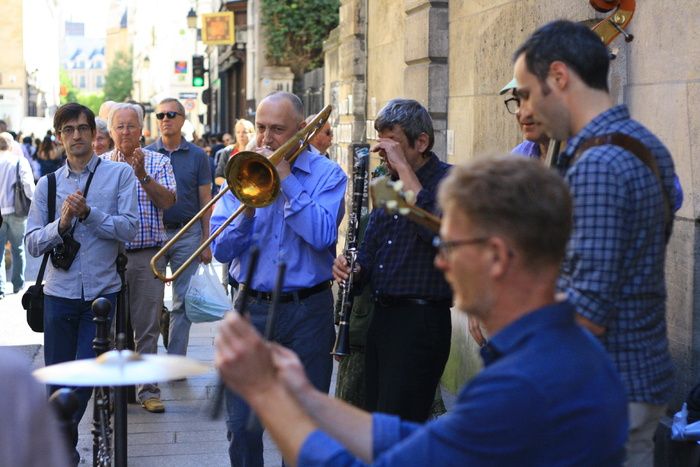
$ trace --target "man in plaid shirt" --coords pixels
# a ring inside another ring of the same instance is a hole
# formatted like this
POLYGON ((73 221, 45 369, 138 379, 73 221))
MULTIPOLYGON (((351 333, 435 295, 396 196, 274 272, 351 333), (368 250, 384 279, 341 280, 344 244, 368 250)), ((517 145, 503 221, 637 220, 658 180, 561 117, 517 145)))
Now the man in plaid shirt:
POLYGON ((540 28, 515 53, 515 75, 520 106, 533 113, 535 120, 543 125, 550 137, 559 140, 569 140, 565 152, 559 157, 558 167, 571 189, 574 201, 574 227, 557 287, 576 308, 580 323, 601 339, 625 384, 629 402, 630 424, 627 446, 628 465, 653 465, 654 433, 673 391, 673 367, 668 348, 665 319, 665 246, 671 231, 670 200, 675 200, 674 167, 670 153, 650 131, 631 118, 625 105, 614 105, 608 91, 607 78, 609 63, 608 51, 597 35, 582 25, 565 21, 557 21, 540 28), (583 148, 587 140, 603 135, 615 137, 615 142, 583 148), (635 138, 650 155, 644 163, 644 151, 620 142, 635 138))
MULTIPOLYGON (((423 422, 427 420, 438 383, 444 369, 450 350, 452 293, 442 274, 433 264, 436 251, 432 244, 436 233, 402 216, 389 214, 383 209, 374 209, 357 257, 360 284, 369 282, 374 305, 373 318, 367 332, 366 353, 366 410, 398 415, 405 420, 423 422)), ((409 99, 391 99, 374 120, 379 139, 372 151, 380 154, 393 179, 403 181, 405 190, 416 194, 415 206, 437 214, 436 190, 452 166, 442 161, 431 151, 434 141, 432 121, 426 109, 419 102, 409 99)), ((340 282, 348 277, 349 269, 343 255, 336 257, 333 270, 335 279, 340 282)))
MULTIPOLYGON (((136 237, 132 242, 126 243, 126 251, 128 262, 126 274, 128 282, 133 285, 130 289, 130 314, 135 336, 136 351, 142 354, 155 354, 160 333, 159 323, 161 311, 163 307, 164 283, 154 275, 150 267, 150 261, 157 251, 167 240, 162 218, 164 210, 172 206, 176 200, 176 183, 172 167, 167 157, 159 153, 140 148, 139 142, 143 126, 143 111, 139 105, 124 103, 120 103, 111 108, 108 119, 108 127, 116 149, 104 154, 103 158, 126 163, 133 167, 137 191, 139 218, 139 229, 136 237)), ((166 409, 160 399, 160 390, 156 384, 143 384, 138 386, 138 396, 144 408, 150 412, 159 413, 166 409)), ((161 273, 165 272, 165 261, 162 257, 156 265, 161 273)))

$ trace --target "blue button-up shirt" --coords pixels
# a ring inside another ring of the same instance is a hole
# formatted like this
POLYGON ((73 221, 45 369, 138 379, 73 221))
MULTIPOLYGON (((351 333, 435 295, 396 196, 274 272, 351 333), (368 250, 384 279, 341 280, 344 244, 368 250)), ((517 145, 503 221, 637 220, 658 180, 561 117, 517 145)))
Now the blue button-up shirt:
POLYGON ((84 193, 89 174, 95 172, 86 199, 91 211, 84 221, 72 220, 76 226, 73 236, 81 245, 77 256, 68 271, 52 267, 51 260, 47 262, 44 291, 47 295, 69 299, 79 299, 92 300, 101 295, 116 292, 121 288, 121 282, 117 272, 115 263, 120 244, 134 239, 138 229, 138 211, 136 195, 136 181, 131 167, 126 164, 103 160, 96 169, 98 157, 95 153, 81 174, 74 172, 67 163, 56 171, 56 207, 55 220, 48 219, 48 181, 45 175, 38 182, 28 218, 25 242, 28 252, 35 257, 41 256, 63 242, 58 230, 62 204, 68 195, 80 190, 84 193))
POLYGON ((173 151, 168 151, 162 143, 162 138, 145 148, 165 155, 169 158, 175 176, 177 189, 177 199, 175 204, 168 209, 163 211, 163 223, 188 223, 201 209, 199 195, 199 187, 212 184, 212 179, 208 156, 204 150, 182 138, 180 146, 173 151))
MULTIPOLYGON (((437 233, 419 225, 407 217, 398 214, 390 215, 382 208, 372 211, 363 242, 358 251, 357 261, 361 266, 362 281, 369 279, 373 296, 385 295, 436 300, 451 300, 452 292, 443 275, 433 264, 436 251, 431 242, 437 233)), ((435 154, 431 152, 430 159, 415 173, 423 188, 417 196, 415 206, 432 213, 437 213, 437 187, 452 166, 439 160, 435 154)))
MULTIPOLYGON (((247 285, 258 291, 273 292, 280 255, 285 260, 287 267, 283 290, 287 292, 307 288, 331 279, 339 223, 342 217, 344 196, 347 178, 340 165, 321 156, 303 150, 296 159, 290 176, 281 181, 281 193, 270 206, 256 209, 252 219, 241 213, 212 243, 212 252, 219 262, 231 262, 230 274, 239 282, 244 283, 250 256, 250 248, 256 241, 260 246, 260 255, 252 283, 247 285)), ((217 203, 211 219, 211 233, 219 228, 230 215, 241 205, 229 190, 217 203)))
MULTIPOLYGON (((401 421, 398 417, 381 414, 373 414, 373 452, 376 466, 598 466, 620 466, 624 458, 624 444, 627 438, 627 407, 623 385, 604 350, 593 337, 574 322, 573 308, 566 302, 548 306, 527 314, 494 335, 482 352, 485 367, 461 391, 453 408, 435 421, 423 425, 401 421)), ((339 443, 321 431, 315 431, 303 442, 297 465, 312 466, 359 466, 364 464, 350 455, 339 443)))
POLYGON ((574 226, 558 284, 581 315, 607 329, 601 339, 622 377, 631 401, 661 404, 671 398, 673 387, 673 368, 666 335, 665 306, 666 295, 664 270, 666 245, 663 189, 672 203, 675 198, 674 167, 670 154, 658 138, 636 121, 631 120, 626 106, 620 105, 601 113, 571 139, 560 157, 558 166, 571 190, 574 203, 574 226), (583 142, 591 137, 614 132, 627 134, 641 141, 656 158, 661 176, 661 184, 648 167, 630 152, 618 146, 608 145, 590 148, 571 166, 572 158, 583 142))

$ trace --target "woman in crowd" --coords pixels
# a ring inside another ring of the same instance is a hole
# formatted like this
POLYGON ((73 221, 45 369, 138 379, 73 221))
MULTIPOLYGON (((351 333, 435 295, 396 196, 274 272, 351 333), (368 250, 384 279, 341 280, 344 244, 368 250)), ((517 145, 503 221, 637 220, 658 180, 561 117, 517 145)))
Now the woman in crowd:
POLYGON ((239 119, 236 123, 234 130, 235 130, 235 143, 223 149, 217 163, 215 174, 215 184, 219 186, 223 185, 225 182, 224 173, 227 162, 232 155, 245 150, 249 142, 254 140, 255 130, 254 126, 250 121, 243 119, 239 119))
POLYGON ((109 131, 107 121, 101 118, 97 117, 95 119, 97 132, 95 138, 92 143, 93 149, 98 156, 103 154, 113 149, 114 147, 114 143, 111 137, 109 131))
POLYGON ((61 165, 61 154, 54 146, 51 132, 47 132, 47 134, 44 138, 37 152, 37 158, 41 168, 41 175, 44 176, 57 170, 61 165))

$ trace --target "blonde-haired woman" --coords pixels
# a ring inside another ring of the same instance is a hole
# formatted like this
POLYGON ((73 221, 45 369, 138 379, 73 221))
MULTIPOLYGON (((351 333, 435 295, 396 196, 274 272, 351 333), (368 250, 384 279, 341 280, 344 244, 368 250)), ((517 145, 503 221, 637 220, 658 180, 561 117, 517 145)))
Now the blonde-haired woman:
POLYGON ((236 123, 234 128, 235 138, 235 142, 223 149, 217 154, 218 160, 215 175, 215 185, 222 186, 225 182, 225 168, 228 161, 232 155, 245 150, 249 142, 255 140, 255 130, 254 126, 250 121, 243 119, 239 119, 236 123))

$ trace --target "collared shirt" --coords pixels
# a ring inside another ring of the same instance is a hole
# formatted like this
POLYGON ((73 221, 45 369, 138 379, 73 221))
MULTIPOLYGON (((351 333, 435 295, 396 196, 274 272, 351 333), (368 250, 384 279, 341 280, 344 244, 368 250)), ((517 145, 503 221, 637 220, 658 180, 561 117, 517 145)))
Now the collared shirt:
MULTIPOLYGON (((357 261, 361 266, 362 282, 366 283, 368 274, 373 295, 389 295, 398 297, 437 300, 451 299, 452 294, 442 272, 435 268, 434 261, 436 251, 432 244, 433 239, 437 233, 418 225, 407 217, 398 214, 390 215, 383 209, 373 209, 363 243, 358 250, 357 261)), ((429 160, 415 173, 423 188, 417 197, 415 206, 437 214, 436 190, 440 182, 447 174, 452 165, 440 161, 435 154, 431 153, 429 160)))
POLYGON ((559 159, 558 167, 571 189, 574 203, 574 225, 557 288, 565 293, 580 314, 606 329, 601 339, 622 377, 631 401, 660 404, 668 401, 673 391, 673 368, 666 335, 665 306, 666 295, 664 269, 666 245, 662 186, 647 166, 631 153, 618 146, 608 145, 590 148, 571 166, 572 158, 583 142, 593 136, 614 132, 619 132, 639 139, 656 158, 664 188, 672 201, 675 195, 673 162, 667 149, 652 133, 630 117, 626 106, 620 105, 607 110, 595 118, 571 139, 559 159))
MULTIPOLYGON (((231 262, 230 274, 239 282, 245 283, 245 277, 250 258, 250 247, 257 243, 260 247, 260 255, 252 283, 247 285, 256 290, 268 292, 273 291, 280 258, 286 262, 287 273, 285 277, 283 291, 287 292, 307 288, 331 279, 338 227, 342 214, 347 177, 339 165, 325 158, 303 150, 294 162, 291 175, 282 180, 280 195, 270 206, 256 209, 254 218, 241 214, 212 242, 212 252, 219 262, 231 262)), ((229 191, 217 203, 211 219, 211 233, 219 228, 230 215, 240 206, 240 202, 229 191)))
POLYGON ((145 148, 165 155, 169 158, 175 176, 177 188, 177 202, 167 210, 163 211, 163 223, 185 223, 190 221, 201 209, 199 197, 199 186, 210 185, 212 181, 209 161, 208 157, 203 149, 187 141, 183 137, 179 147, 173 151, 168 151, 164 146, 160 137, 156 142, 145 148))
POLYGON ((27 159, 23 156, 18 156, 9 151, 0 151, 0 214, 13 214, 15 211, 14 205, 15 197, 13 185, 17 182, 17 165, 19 162, 19 172, 20 178, 24 191, 28 198, 32 199, 34 195, 34 182, 32 170, 27 159))
POLYGON ((61 207, 67 196, 79 190, 84 191, 90 173, 95 172, 86 199, 91 210, 87 218, 81 222, 75 219, 74 237, 81 245, 77 256, 68 271, 52 267, 51 260, 47 264, 44 291, 47 295, 70 299, 92 300, 103 294, 118 292, 121 286, 115 263, 120 243, 133 240, 138 230, 138 211, 136 195, 136 183, 132 169, 128 165, 105 160, 96 168, 98 156, 94 154, 81 174, 71 170, 68 163, 56 171, 56 209, 55 220, 48 219, 48 181, 46 176, 39 180, 29 214, 25 242, 28 252, 37 258, 64 241, 58 231, 61 207))
MULTIPOLYGON (((126 250, 160 246, 167 242, 167 236, 162 219, 163 211, 157 208, 150 198, 141 184, 137 182, 137 196, 139 216, 139 228, 136 237, 133 241, 126 244, 126 250)), ((176 194, 176 182, 172 167, 167 157, 159 153, 142 148, 144 155, 144 168, 147 174, 156 182, 174 194, 176 194)), ((102 159, 126 163, 123 154, 115 149, 100 155, 102 159)), ((138 181, 134 173, 134 180, 138 181)))
POLYGON ((538 144, 533 142, 528 141, 524 141, 518 145, 511 151, 510 155, 521 155, 526 157, 540 159, 540 148, 538 144))
MULTIPOLYGON (((589 333, 575 323, 572 305, 565 302, 544 307, 525 315, 496 333, 481 351, 485 368, 463 387, 453 408, 436 420, 423 425, 401 421, 398 417, 381 414, 373 414, 373 465, 382 466, 598 466, 620 466, 624 458, 624 444, 627 438, 627 403, 623 385, 604 350, 589 333)), ((299 453, 298 466, 354 466, 365 465, 353 457, 336 441, 318 429, 305 440, 299 453)))

